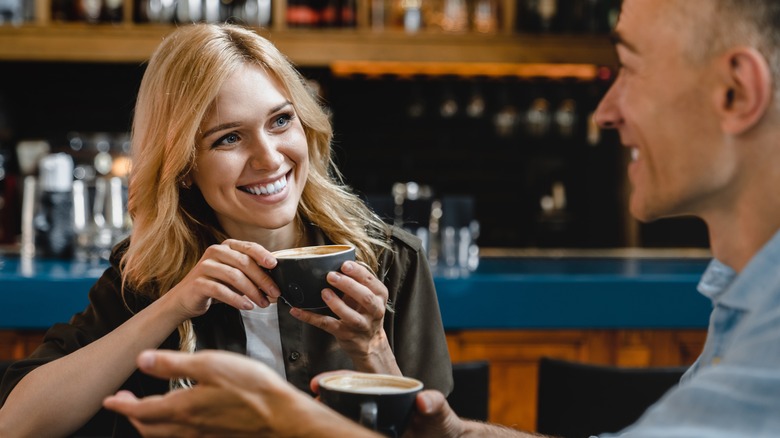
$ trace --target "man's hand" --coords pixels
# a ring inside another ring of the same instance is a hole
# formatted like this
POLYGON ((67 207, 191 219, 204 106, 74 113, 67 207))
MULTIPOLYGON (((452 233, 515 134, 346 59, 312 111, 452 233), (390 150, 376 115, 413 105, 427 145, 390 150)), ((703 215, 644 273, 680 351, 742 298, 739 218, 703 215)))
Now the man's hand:
POLYGON ((160 378, 189 377, 198 383, 192 388, 175 390, 163 395, 155 395, 140 399, 130 392, 122 391, 103 400, 104 407, 126 415, 144 437, 181 436, 198 437, 221 436, 268 436, 285 437, 289 436, 332 437, 368 436, 370 432, 340 415, 292 386, 263 363, 238 354, 221 351, 203 351, 192 354, 168 351, 145 351, 138 356, 138 364, 141 371, 160 378))

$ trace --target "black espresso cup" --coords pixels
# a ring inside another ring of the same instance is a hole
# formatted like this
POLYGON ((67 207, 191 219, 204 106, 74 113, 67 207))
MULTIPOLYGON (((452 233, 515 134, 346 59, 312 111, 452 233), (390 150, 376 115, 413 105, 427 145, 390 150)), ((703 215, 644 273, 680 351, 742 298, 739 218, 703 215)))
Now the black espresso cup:
POLYGON ((416 379, 407 377, 383 374, 359 373, 347 373, 334 375, 322 378, 319 382, 319 395, 322 402, 336 411, 370 429, 390 437, 398 437, 403 434, 415 409, 415 399, 417 395, 423 388, 423 383, 416 379))
POLYGON ((321 296, 321 291, 325 288, 330 288, 339 293, 341 293, 326 281, 327 272, 339 271, 344 261, 355 261, 355 247, 350 245, 339 244, 335 245, 324 245, 292 248, 278 251, 271 253, 277 258, 277 267, 267 271, 280 289, 283 300, 292 307, 313 310, 327 307, 321 296))

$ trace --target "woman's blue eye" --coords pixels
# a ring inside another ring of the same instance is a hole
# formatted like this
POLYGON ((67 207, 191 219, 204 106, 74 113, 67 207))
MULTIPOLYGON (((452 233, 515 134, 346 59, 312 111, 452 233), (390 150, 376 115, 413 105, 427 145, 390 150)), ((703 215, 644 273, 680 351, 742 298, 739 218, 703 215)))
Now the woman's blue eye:
POLYGON ((276 127, 282 127, 288 124, 292 118, 292 116, 288 114, 283 114, 285 115, 281 115, 276 119, 275 119, 274 123, 276 127))
POLYGON ((240 140, 237 134, 233 133, 224 136, 220 138, 215 142, 213 146, 215 147, 223 145, 228 145, 236 143, 240 140))

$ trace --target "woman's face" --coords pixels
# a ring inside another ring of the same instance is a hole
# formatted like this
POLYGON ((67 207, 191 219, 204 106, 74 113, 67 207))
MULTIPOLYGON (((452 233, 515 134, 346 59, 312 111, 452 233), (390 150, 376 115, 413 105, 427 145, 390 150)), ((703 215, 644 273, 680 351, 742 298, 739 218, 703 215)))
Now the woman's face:
POLYGON ((291 102, 277 82, 258 66, 245 64, 225 82, 201 123, 196 140, 197 153, 192 178, 215 213, 220 224, 230 237, 243 240, 262 241, 269 235, 269 230, 282 230, 289 239, 294 238, 295 227, 293 222, 309 170, 307 138, 291 102))

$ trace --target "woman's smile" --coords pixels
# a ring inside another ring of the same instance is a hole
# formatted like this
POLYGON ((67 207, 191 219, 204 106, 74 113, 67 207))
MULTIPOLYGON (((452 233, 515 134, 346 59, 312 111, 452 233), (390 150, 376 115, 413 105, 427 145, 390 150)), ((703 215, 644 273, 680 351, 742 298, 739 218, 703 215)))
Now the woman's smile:
POLYGON ((286 175, 284 175, 275 181, 269 183, 252 185, 240 186, 238 188, 239 190, 255 195, 273 195, 278 193, 282 191, 287 185, 287 179, 286 175))

